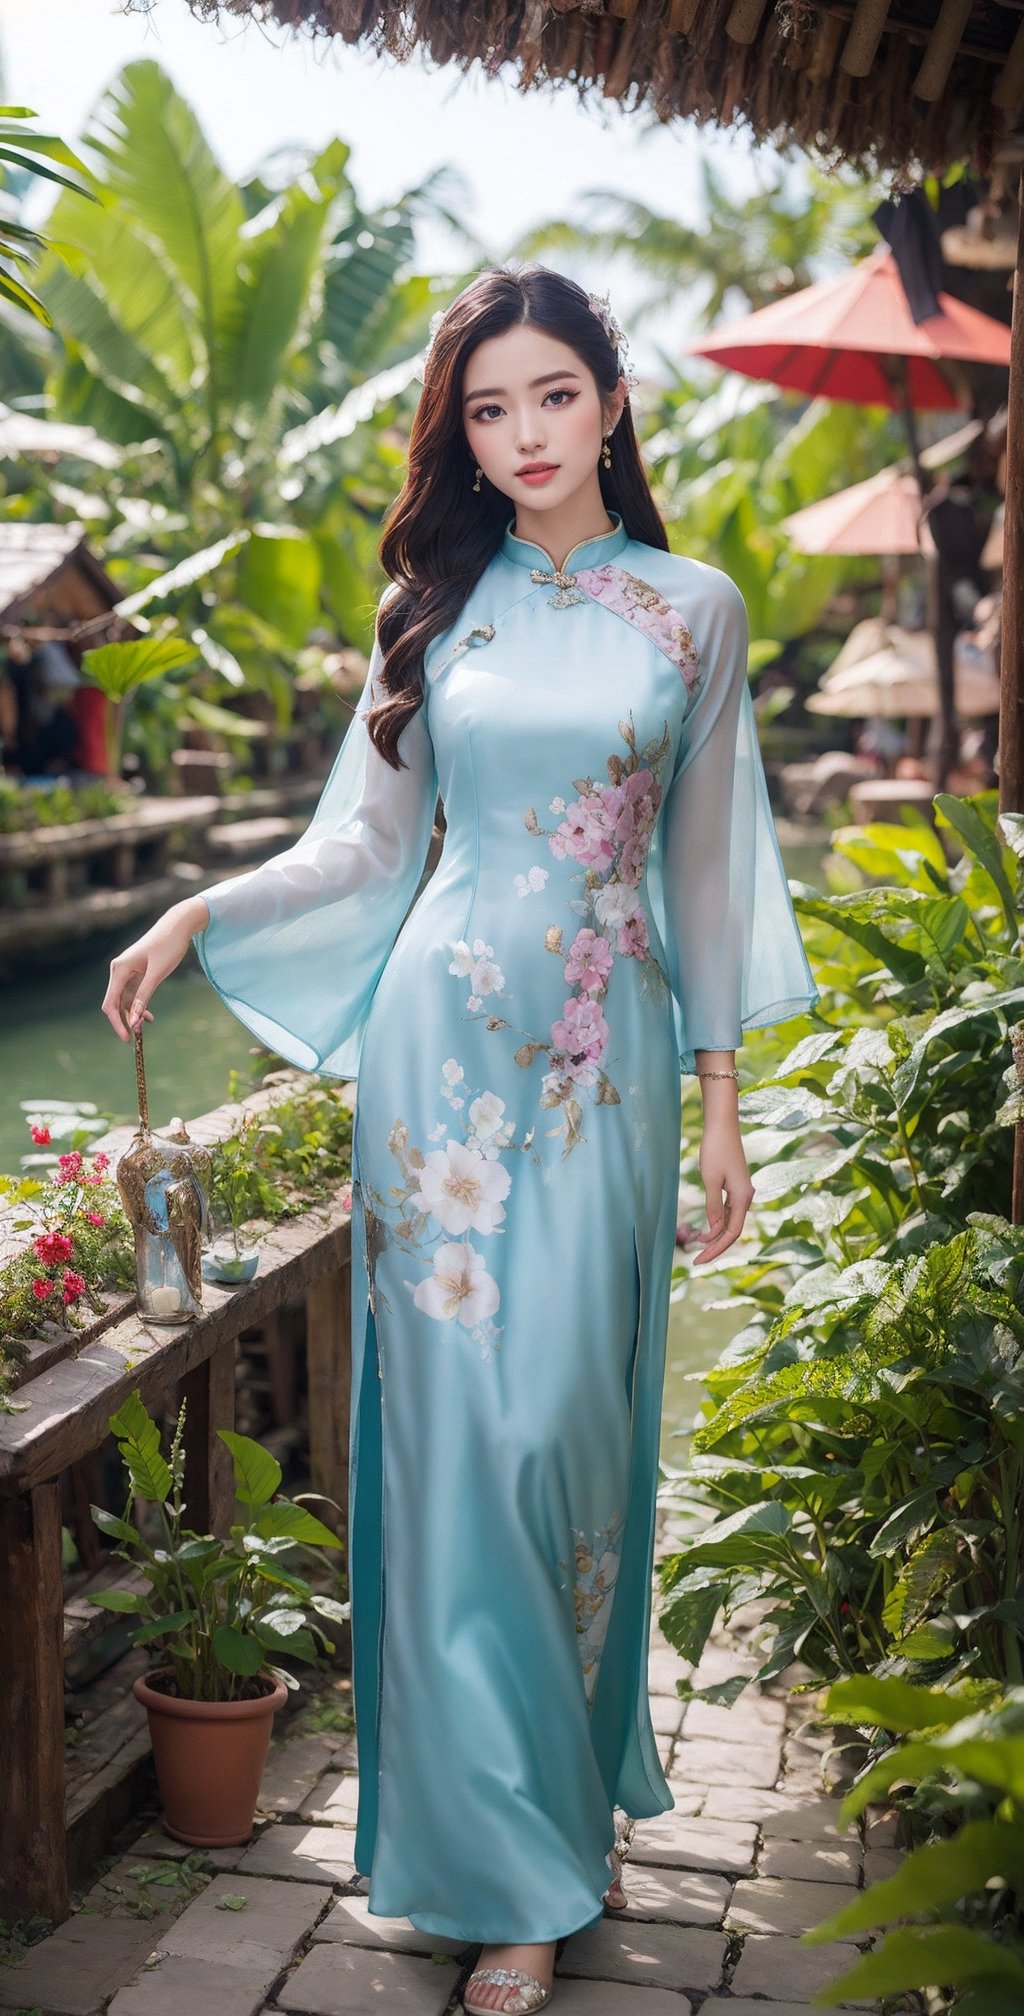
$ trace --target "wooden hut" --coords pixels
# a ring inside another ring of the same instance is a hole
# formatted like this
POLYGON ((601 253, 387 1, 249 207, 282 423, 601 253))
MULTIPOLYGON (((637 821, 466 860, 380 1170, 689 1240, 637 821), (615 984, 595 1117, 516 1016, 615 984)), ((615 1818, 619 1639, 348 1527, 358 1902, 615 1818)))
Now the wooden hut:
POLYGON ((136 626, 111 614, 122 593, 89 546, 77 523, 10 522, 0 524, 0 641, 26 634, 33 643, 55 641, 81 643, 80 625, 90 623, 87 640, 90 645, 138 635, 136 626))

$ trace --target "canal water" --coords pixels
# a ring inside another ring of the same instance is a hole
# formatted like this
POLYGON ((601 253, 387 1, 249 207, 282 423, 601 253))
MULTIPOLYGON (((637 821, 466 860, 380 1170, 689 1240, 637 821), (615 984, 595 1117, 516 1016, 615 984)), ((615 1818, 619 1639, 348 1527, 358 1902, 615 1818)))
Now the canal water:
MULTIPOLYGON (((9 984, 0 993, 0 1170, 17 1174, 32 1146, 22 1102, 92 1102, 109 1124, 135 1120, 134 1047, 119 1040, 100 1011, 110 960, 122 942, 96 942, 85 957, 9 984)), ((153 1002, 154 1022, 146 1025, 146 1071, 151 1121, 161 1128, 177 1113, 188 1119, 225 1101, 230 1069, 249 1067, 252 1037, 228 1011, 191 958, 159 988, 153 1002)), ((700 1387, 692 1378, 713 1363, 737 1329, 736 1312, 706 1307, 716 1296, 715 1280, 696 1271, 671 1309, 662 1456, 673 1469, 685 1462, 686 1434, 700 1400, 700 1387)), ((822 848, 783 845, 788 875, 825 890, 822 848)))

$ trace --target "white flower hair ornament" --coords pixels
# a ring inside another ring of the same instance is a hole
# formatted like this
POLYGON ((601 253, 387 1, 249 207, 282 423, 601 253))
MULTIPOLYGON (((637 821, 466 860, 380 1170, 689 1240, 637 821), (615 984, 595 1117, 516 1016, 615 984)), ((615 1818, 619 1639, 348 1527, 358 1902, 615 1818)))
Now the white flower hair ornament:
POLYGON ((434 312, 429 321, 427 339, 415 369, 415 376, 421 382, 423 381, 431 349, 438 330, 447 311, 447 307, 441 307, 434 312))
POLYGON ((631 360, 627 338, 610 307, 608 291, 600 295, 590 292, 587 297, 590 309, 603 326, 616 357, 620 373, 625 379, 628 388, 635 389, 639 382, 638 375, 631 360))

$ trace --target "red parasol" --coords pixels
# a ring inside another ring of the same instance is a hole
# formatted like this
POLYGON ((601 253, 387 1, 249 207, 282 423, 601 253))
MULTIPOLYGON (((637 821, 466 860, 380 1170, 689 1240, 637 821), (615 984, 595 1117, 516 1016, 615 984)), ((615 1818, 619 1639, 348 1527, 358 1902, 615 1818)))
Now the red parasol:
POLYGON ((880 247, 866 259, 837 276, 783 298, 686 346, 687 352, 807 396, 886 406, 895 410, 955 408, 965 403, 942 367, 943 359, 1009 365, 1010 329, 947 293, 939 293, 942 312, 919 323, 913 322, 895 258, 888 247, 880 247))

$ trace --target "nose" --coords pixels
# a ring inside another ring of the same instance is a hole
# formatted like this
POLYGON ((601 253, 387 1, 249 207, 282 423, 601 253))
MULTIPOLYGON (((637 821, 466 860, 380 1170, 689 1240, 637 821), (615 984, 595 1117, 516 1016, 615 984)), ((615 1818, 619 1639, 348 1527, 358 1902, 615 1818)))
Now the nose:
POLYGON ((531 454, 535 455, 543 448, 543 440, 533 429, 530 421, 526 420, 517 430, 517 451, 525 456, 531 454))

